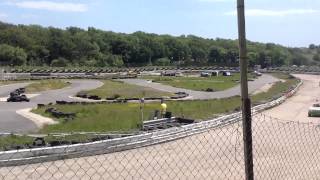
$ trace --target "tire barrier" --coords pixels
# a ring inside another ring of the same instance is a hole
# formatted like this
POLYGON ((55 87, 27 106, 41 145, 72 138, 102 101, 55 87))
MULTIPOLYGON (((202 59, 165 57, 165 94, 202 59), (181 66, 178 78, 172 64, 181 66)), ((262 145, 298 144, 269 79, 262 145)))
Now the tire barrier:
MULTIPOLYGON (((61 105, 84 105, 99 104, 112 104, 117 103, 124 104, 122 103, 127 103, 129 102, 123 99, 116 99, 118 100, 110 101, 99 101, 95 102, 81 101, 56 101, 56 104, 61 105)), ((52 102, 51 104, 47 104, 49 105, 53 105, 52 102)))
POLYGON ((67 113, 59 111, 55 108, 49 108, 45 110, 45 112, 51 114, 53 117, 58 118, 66 118, 66 121, 74 119, 76 117, 76 113, 67 113))
MULTIPOLYGON (((212 129, 228 126, 229 125, 241 121, 241 112, 237 112, 232 114, 206 121, 180 126, 182 127, 177 127, 151 132, 120 138, 103 140, 94 142, 52 147, 8 151, 0 152, 0 167, 22 165, 26 164, 39 163, 49 161, 59 160, 69 158, 76 158, 84 156, 88 156, 111 153, 137 148, 139 148, 172 141, 205 132, 212 129)), ((256 106, 252 108, 252 113, 256 114, 260 112, 271 108, 281 104, 287 99, 287 95, 267 103, 256 106)), ((300 82, 290 93, 295 94, 303 82, 300 82)))
MULTIPOLYGON (((159 67, 155 66, 153 67, 144 67, 122 68, 107 68, 81 69, 73 68, 75 69, 61 68, 44 69, 30 68, 15 68, 11 70, 11 73, 4 73, 2 79, 5 80, 29 80, 50 79, 54 78, 65 79, 75 78, 84 79, 102 79, 111 78, 109 79, 118 78, 122 79, 125 78, 133 78, 137 77, 137 74, 146 72, 177 71, 189 72, 212 71, 222 71, 239 72, 239 67, 220 67, 216 66, 198 67, 159 67), (127 73, 132 72, 137 73, 133 75, 121 75, 121 73, 127 73)), ((272 67, 261 70, 261 72, 267 72, 271 73, 278 72, 294 73, 315 74, 320 74, 320 67, 316 66, 301 66, 299 67, 293 66, 289 67, 272 67)))
MULTIPOLYGON (((105 98, 107 99, 102 99, 102 98, 96 95, 89 95, 85 93, 81 92, 77 94, 76 97, 86 99, 100 101, 116 102, 114 103, 121 102, 139 101, 142 99, 140 98, 135 98, 137 97, 129 98, 109 97, 105 98)), ((144 100, 147 101, 159 101, 163 99, 168 100, 177 100, 186 98, 190 95, 188 93, 182 92, 173 93, 175 94, 175 95, 168 98, 158 97, 144 97, 144 100)), ((59 103, 61 102, 57 102, 57 104, 59 103)))
MULTIPOLYGON (((235 71, 239 71, 239 67, 226 67, 216 66, 196 67, 192 66, 188 67, 177 67, 173 66, 165 67, 154 66, 152 67, 143 67, 121 68, 93 68, 83 69, 75 68, 71 69, 65 68, 53 68, 49 69, 28 67, 24 68, 15 68, 11 69, 11 73, 19 73, 17 74, 26 73, 33 74, 37 76, 44 76, 49 74, 53 75, 54 74, 75 74, 92 75, 97 73, 101 74, 110 73, 133 72, 154 71, 181 71, 192 71, 215 70, 222 70, 235 71)), ((320 73, 320 67, 316 66, 299 66, 301 67, 293 66, 285 66, 281 67, 270 67, 265 70, 269 71, 290 72, 290 73, 295 72, 307 72, 305 73, 311 72, 320 73)))
POLYGON ((178 118, 167 118, 155 120, 147 121, 144 122, 142 128, 143 131, 153 131, 158 130, 171 128, 176 127, 181 127, 181 126, 195 123, 195 120, 182 118, 176 117, 178 118))
POLYGON ((91 75, 94 73, 101 73, 99 74, 108 73, 114 73, 129 72, 133 72, 154 71, 164 71, 185 70, 183 71, 192 70, 224 70, 237 71, 240 69, 237 67, 221 67, 217 66, 195 67, 180 67, 172 66, 166 67, 156 66, 152 66, 150 67, 143 67, 121 68, 100 68, 80 69, 76 68, 72 69, 64 68, 55 68, 47 69, 49 68, 44 69, 38 68, 15 68, 11 69, 10 73, 27 73, 34 74, 40 76, 44 74, 55 73, 67 73, 82 74, 91 75))
POLYGON ((290 67, 278 67, 268 68, 264 71, 269 72, 282 72, 293 73, 297 73, 314 74, 320 74, 320 67, 318 66, 302 66, 298 67, 296 66, 292 66, 290 67))
POLYGON ((185 92, 178 92, 174 94, 176 95, 169 98, 175 100, 179 99, 183 99, 189 96, 189 94, 185 92))

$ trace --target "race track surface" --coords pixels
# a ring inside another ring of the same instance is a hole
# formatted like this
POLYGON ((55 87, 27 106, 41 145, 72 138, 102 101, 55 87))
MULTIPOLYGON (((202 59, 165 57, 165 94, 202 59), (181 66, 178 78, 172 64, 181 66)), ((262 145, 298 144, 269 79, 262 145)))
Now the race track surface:
POLYGON ((278 107, 265 112, 262 114, 269 116, 281 119, 282 120, 286 120, 307 123, 320 123, 320 118, 310 117, 308 117, 308 109, 315 103, 320 103, 320 76, 312 75, 295 74, 294 76, 303 80, 303 84, 300 88, 300 89, 295 96, 287 100, 285 103, 278 107))
MULTIPOLYGON (((127 83, 142 86, 151 88, 162 91, 174 93, 179 92, 185 92, 189 94, 191 96, 187 99, 203 100, 208 99, 214 99, 231 97, 233 96, 240 95, 240 85, 238 85, 232 88, 223 91, 213 92, 207 92, 190 90, 181 88, 177 88, 159 83, 149 82, 148 80, 138 79, 125 79, 121 81, 123 81, 127 83)), ((267 74, 263 74, 263 75, 254 81, 250 81, 248 86, 249 90, 249 94, 263 87, 265 84, 272 83, 279 81, 279 79, 267 74)))
POLYGON ((25 87, 26 86, 30 84, 31 83, 14 83, 16 84, 12 84, 0 86, 0 97, 8 96, 9 93, 19 88, 25 87))
MULTIPOLYGON (((17 114, 16 111, 22 109, 29 108, 33 108, 37 106, 37 104, 44 104, 53 103, 57 100, 73 101, 74 100, 68 97, 74 95, 78 92, 85 90, 89 90, 97 88, 103 85, 103 83, 97 80, 70 80, 71 85, 65 88, 56 90, 52 90, 40 92, 38 96, 31 98, 31 102, 24 102, 14 103, 0 102, 0 133, 24 133, 33 132, 37 130, 37 126, 31 121, 17 114)), ((25 87, 30 83, 19 83, 17 84, 13 84, 4 86, 0 86, 0 93, 1 97, 5 97, 9 95, 11 91, 16 90, 14 89, 25 87)))

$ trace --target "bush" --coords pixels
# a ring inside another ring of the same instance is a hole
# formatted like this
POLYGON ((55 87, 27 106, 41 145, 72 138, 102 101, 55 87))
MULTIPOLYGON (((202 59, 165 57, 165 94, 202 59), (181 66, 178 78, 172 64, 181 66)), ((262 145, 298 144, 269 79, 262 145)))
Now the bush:
POLYGON ((67 61, 65 58, 59 57, 61 58, 55 59, 51 62, 51 66, 56 67, 66 67, 68 63, 68 59, 67 61))
POLYGON ((161 58, 156 60, 155 60, 154 64, 158 66, 169 66, 171 61, 169 60, 171 59, 165 58, 161 58))
POLYGON ((20 66, 25 64, 27 59, 27 55, 23 48, 15 47, 5 44, 1 44, 0 47, 0 63, 11 65, 15 65, 20 66))

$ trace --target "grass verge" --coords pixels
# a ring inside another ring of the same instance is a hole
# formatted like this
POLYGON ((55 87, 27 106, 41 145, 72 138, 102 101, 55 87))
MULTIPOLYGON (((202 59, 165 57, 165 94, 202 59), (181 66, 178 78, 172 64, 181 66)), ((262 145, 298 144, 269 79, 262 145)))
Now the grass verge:
MULTIPOLYGON (((214 90, 215 91, 222 91, 233 87, 239 84, 240 76, 239 72, 232 75, 234 76, 221 76, 223 75, 216 77, 217 76, 207 77, 168 77, 150 76, 142 77, 145 79, 149 79, 153 81, 153 82, 157 82, 162 84, 169 85, 174 87, 187 89, 199 91, 205 91, 209 88, 214 90)), ((252 79, 253 77, 250 73, 248 78, 252 79)))
POLYGON ((90 95, 97 95, 102 98, 112 97, 129 98, 134 98, 151 97, 155 97, 172 96, 172 94, 170 93, 165 92, 156 90, 151 88, 143 87, 135 85, 128 84, 123 82, 109 80, 105 80, 103 81, 104 85, 101 87, 90 91, 84 92, 90 95))
POLYGON ((32 93, 44 91, 50 90, 61 89, 67 87, 70 83, 67 82, 62 80, 38 80, 40 81, 36 81, 31 84, 27 86, 26 87, 26 92, 28 93, 32 93))
MULTIPOLYGON (((102 140, 106 138, 107 137, 103 135, 87 134, 76 134, 60 135, 56 135, 50 134, 50 135, 43 137, 44 141, 52 146, 65 145, 69 145, 79 143, 85 143, 94 141, 98 140, 102 140)), ((8 135, 6 136, 1 136, 0 139, 0 151, 14 150, 19 149, 23 149, 32 147, 35 139, 34 137, 26 136, 8 135)))

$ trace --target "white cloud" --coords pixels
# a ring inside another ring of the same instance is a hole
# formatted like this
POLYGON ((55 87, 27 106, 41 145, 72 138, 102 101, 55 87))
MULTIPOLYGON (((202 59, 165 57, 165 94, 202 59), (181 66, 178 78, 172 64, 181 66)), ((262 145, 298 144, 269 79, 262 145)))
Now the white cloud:
POLYGON ((37 19, 39 16, 32 14, 22 14, 20 17, 23 19, 37 19))
MULTIPOLYGON (((310 9, 297 9, 279 10, 273 10, 255 9, 249 9, 247 10, 246 11, 246 16, 277 16, 277 17, 293 15, 297 15, 312 14, 320 12, 318 10, 310 9)), ((228 12, 224 14, 226 15, 236 16, 238 11, 231 11, 233 12, 228 12)))
POLYGON ((8 14, 2 13, 0 13, 0 19, 2 20, 8 18, 8 14))
POLYGON ((87 5, 79 3, 60 2, 46 1, 20 1, 16 2, 11 2, 8 4, 13 5, 22 8, 34 9, 45 10, 54 11, 73 12, 84 12, 88 10, 88 9, 87 5))

